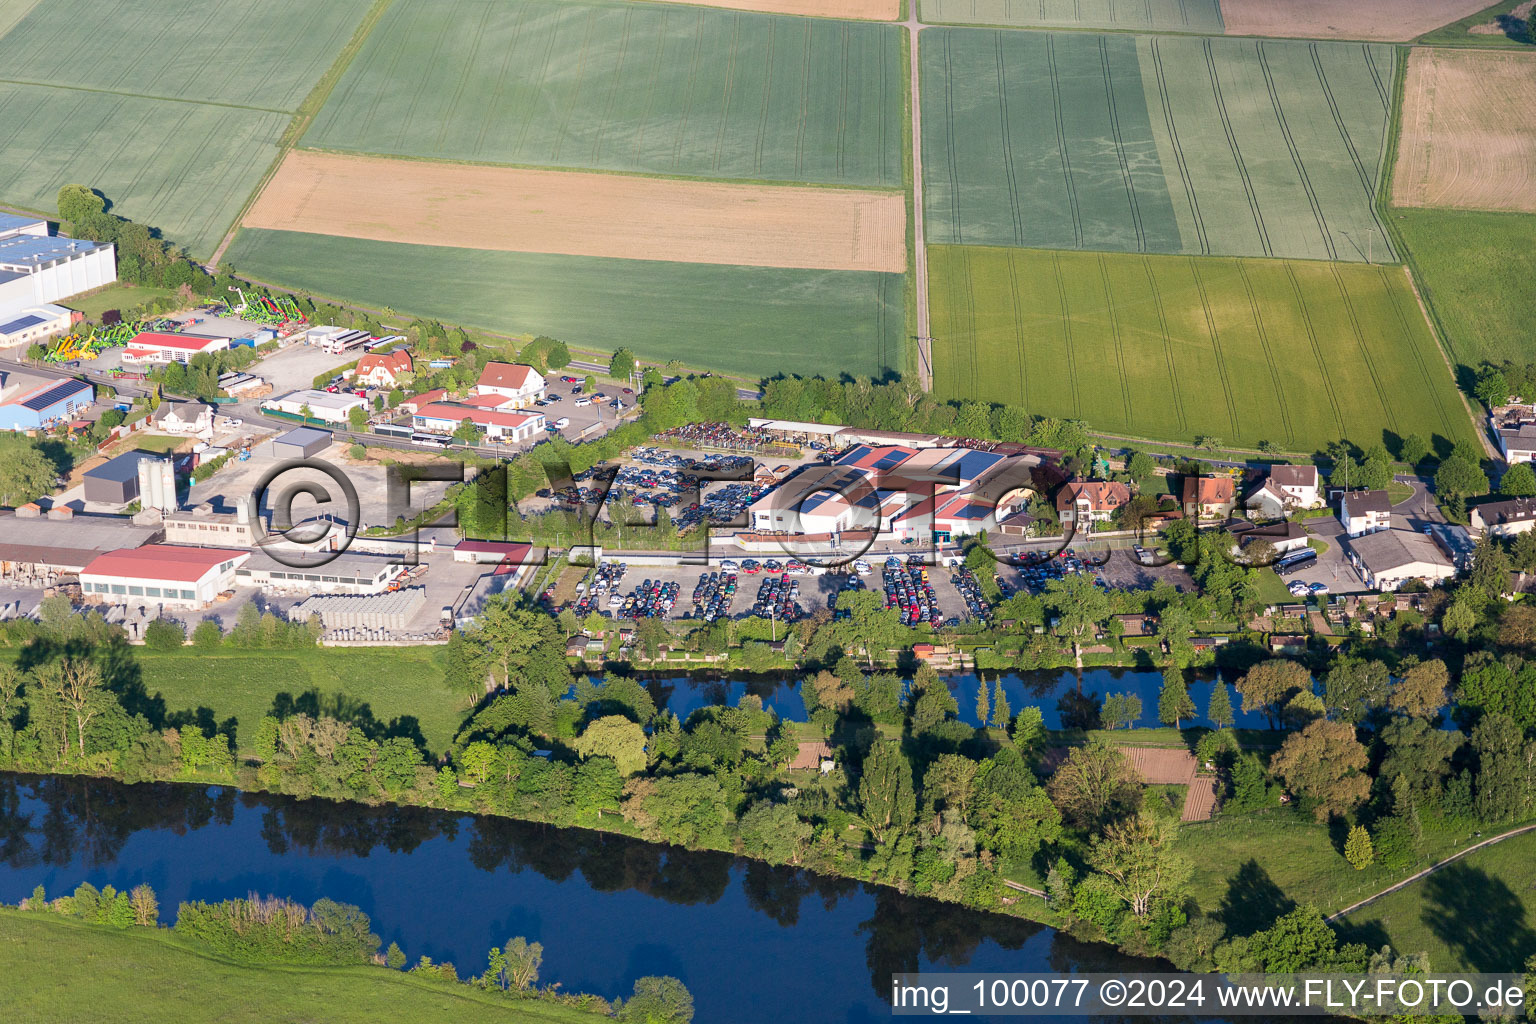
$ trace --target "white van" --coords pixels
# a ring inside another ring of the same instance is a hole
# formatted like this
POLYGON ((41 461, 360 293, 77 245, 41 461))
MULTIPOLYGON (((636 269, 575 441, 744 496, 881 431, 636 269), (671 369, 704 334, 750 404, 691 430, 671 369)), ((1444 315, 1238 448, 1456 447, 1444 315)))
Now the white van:
POLYGON ((584 397, 576 399, 574 403, 575 407, 583 407, 591 405, 591 399, 584 397))
POLYGON ((562 429, 568 426, 570 422, 569 418, 562 417, 555 420, 553 426, 558 429, 562 429))

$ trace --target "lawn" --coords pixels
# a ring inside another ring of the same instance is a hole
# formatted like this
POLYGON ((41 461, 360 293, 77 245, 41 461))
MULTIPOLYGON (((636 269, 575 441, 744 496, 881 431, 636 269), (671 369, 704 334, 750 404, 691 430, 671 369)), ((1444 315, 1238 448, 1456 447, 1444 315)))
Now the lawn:
POLYGON ((174 293, 168 289, 138 286, 124 283, 117 283, 82 296, 77 296, 68 300, 68 307, 81 312, 90 320, 99 320, 103 312, 110 309, 125 309, 140 305, 156 299, 170 296, 174 293))
POLYGON ((781 373, 876 376, 901 367, 904 338, 904 277, 898 274, 760 268, 515 253, 413 245, 244 228, 229 251, 227 262, 253 277, 310 292, 498 331, 544 333, 574 346, 604 352, 627 346, 643 359, 669 360, 747 376, 781 373))
MULTIPOLYGON (((1315 822, 1309 813, 1278 807, 1269 810, 1219 815, 1209 822, 1181 826, 1177 847, 1196 865, 1190 888, 1204 911, 1218 916, 1232 933, 1243 934, 1262 928, 1295 905, 1314 904, 1327 915, 1371 895, 1473 841, 1463 832, 1436 831, 1426 825, 1419 861, 1400 872, 1391 872, 1377 863, 1358 872, 1345 861, 1327 825, 1315 822)), ((1407 953, 1419 949, 1414 943, 1398 944, 1393 936, 1394 947, 1407 953)))
POLYGON ((1043 0, 1039 3, 1014 0, 912 0, 917 3, 924 22, 1019 27, 1101 28, 1133 31, 1221 33, 1224 25, 1219 0, 1043 0))
POLYGON ((1448 45, 1486 47, 1517 47, 1530 48, 1532 44, 1529 35, 1519 31, 1511 12, 1525 0, 1502 0, 1500 2, 1460 20, 1427 33, 1416 41, 1422 44, 1443 46, 1448 45), (1506 26, 1506 32, 1471 33, 1470 28, 1496 23, 1506 26))
POLYGON ((1391 209, 1388 214, 1414 269, 1417 285, 1437 317, 1455 363, 1474 369, 1485 361, 1536 361, 1536 338, 1531 329, 1536 312, 1536 215, 1416 209, 1391 209))
MULTIPOLYGON (((49 915, 0 910, 0 975, 4 975, 8 1019, 44 1024, 89 1020, 105 1024, 200 1024, 207 1021, 260 1024, 276 1021, 326 1022, 330 1024, 372 1024, 382 1021, 527 1022, 531 1024, 588 1024, 601 1018, 570 1008, 536 1001, 510 1002, 466 987, 426 983, 403 973, 368 966, 319 968, 236 965, 207 955, 163 929, 122 931, 77 923, 49 915)), ((175 908, 161 908, 169 917, 175 908)))
POLYGON ((945 27, 922 36, 925 199, 929 242, 1116 251, 1265 256, 1354 261, 1391 260, 1392 248, 1375 216, 1373 203, 1387 120, 1394 51, 1388 46, 1299 41, 995 31, 945 27))
POLYGON ((415 718, 428 747, 434 754, 446 748, 466 711, 464 695, 449 691, 444 683, 440 648, 407 647, 380 649, 319 649, 298 651, 152 652, 142 648, 134 649, 146 695, 161 700, 166 713, 207 708, 216 723, 235 718, 237 746, 246 750, 260 718, 271 710, 276 696, 285 693, 295 698, 318 690, 318 706, 324 713, 355 720, 374 720, 385 726, 399 718, 415 718))
POLYGON ((1188 441, 1203 434, 1248 447, 1266 439, 1289 451, 1309 451, 1341 437, 1366 446, 1389 434, 1418 432, 1449 442, 1472 436, 1472 425, 1452 385, 1451 377, 1400 268, 1305 261, 1245 260, 941 246, 929 249, 937 395, 1022 405, 1032 413, 1084 419, 1095 430, 1138 437, 1188 441))
POLYGON ((1431 875, 1351 914, 1344 922, 1348 931, 1380 941, 1389 941, 1397 951, 1428 951, 1432 969, 1440 971, 1519 971, 1536 947, 1536 834, 1526 833, 1473 853, 1431 875))
POLYGON ((475 0, 395 0, 302 141, 308 146, 396 155, 718 178, 897 186, 902 185, 902 34, 898 26, 746 13, 680 5, 579 0, 524 0, 512 4, 475 0))

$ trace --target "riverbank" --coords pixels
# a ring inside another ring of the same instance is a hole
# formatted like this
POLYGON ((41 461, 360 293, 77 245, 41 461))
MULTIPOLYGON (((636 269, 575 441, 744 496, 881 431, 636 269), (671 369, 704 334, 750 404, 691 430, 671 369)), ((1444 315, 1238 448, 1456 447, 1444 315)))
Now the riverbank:
POLYGON ((225 1024, 265 1024, 280 1020, 324 1021, 328 1024, 376 1024, 380 1021, 526 1022, 530 1024, 592 1024, 603 1016, 536 1000, 512 1001, 463 986, 431 982, 400 972, 369 966, 319 968, 242 965, 212 957, 166 929, 116 928, 78 923, 52 915, 0 908, 0 974, 6 978, 4 999, 9 1019, 40 1024, 74 1024, 85 1019, 105 1024, 199 1024, 215 1020, 225 1024))

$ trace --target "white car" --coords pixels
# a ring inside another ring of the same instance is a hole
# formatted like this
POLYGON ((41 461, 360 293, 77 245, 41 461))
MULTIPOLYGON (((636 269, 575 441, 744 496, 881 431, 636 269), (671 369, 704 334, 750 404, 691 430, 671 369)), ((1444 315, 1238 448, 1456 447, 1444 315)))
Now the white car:
POLYGON ((1303 596, 1311 592, 1309 585, 1301 581, 1294 581, 1288 585, 1289 592, 1295 596, 1303 596))
POLYGON ((574 405, 577 407, 585 407, 591 405, 591 400, 587 398, 583 397, 575 399, 574 405))
POLYGON ((854 568, 856 573, 861 576, 869 575, 872 570, 870 563, 862 559, 854 562, 854 568))
POLYGON ((731 560, 725 560, 720 563, 720 567, 721 571, 730 572, 735 572, 738 570, 738 566, 736 562, 731 560))
POLYGON ((569 426, 570 421, 569 418, 561 417, 554 421, 554 427, 558 429, 562 429, 569 426))

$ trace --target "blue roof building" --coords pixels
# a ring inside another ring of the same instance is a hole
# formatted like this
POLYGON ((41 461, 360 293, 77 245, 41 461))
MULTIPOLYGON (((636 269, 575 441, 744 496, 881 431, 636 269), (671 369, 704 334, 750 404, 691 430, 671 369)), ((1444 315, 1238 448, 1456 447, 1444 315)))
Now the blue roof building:
POLYGON ((86 382, 73 379, 57 379, 19 385, 14 390, 7 388, 0 391, 0 430, 39 430, 75 418, 93 404, 95 399, 93 386, 86 382))

